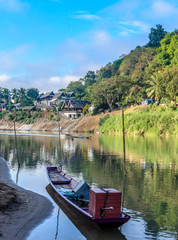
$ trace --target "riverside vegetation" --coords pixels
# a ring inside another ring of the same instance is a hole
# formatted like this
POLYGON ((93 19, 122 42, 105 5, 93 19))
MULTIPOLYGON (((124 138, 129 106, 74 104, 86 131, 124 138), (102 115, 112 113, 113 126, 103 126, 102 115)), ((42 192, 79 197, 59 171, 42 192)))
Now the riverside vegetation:
MULTIPOLYGON (((134 108, 132 112, 126 113, 125 114, 125 132, 129 134, 144 135, 178 135, 178 114, 177 110, 175 110, 173 106, 171 106, 167 107, 166 105, 160 106, 153 105, 149 105, 144 107, 140 109, 138 108, 134 108)), ((102 132, 115 134, 122 133, 122 118, 121 114, 119 114, 111 116, 108 114, 99 120, 100 129, 102 132)))

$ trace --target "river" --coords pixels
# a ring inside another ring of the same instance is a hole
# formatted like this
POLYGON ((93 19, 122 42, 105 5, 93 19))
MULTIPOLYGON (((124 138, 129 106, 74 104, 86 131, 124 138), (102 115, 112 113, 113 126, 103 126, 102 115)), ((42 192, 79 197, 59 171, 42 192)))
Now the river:
POLYGON ((13 181, 26 189, 31 190, 45 196, 51 200, 54 206, 51 216, 33 230, 27 238, 29 240, 43 239, 44 240, 58 239, 62 240, 105 239, 160 239, 177 239, 178 225, 177 217, 178 213, 178 139, 174 137, 165 138, 157 137, 126 137, 126 160, 124 163, 122 137, 120 136, 94 135, 89 139, 80 139, 60 138, 54 134, 21 134, 17 135, 17 151, 13 134, 0 133, 0 155, 8 162, 13 181), (131 216, 130 221, 118 229, 97 231, 82 223, 73 221, 61 210, 51 197, 46 190, 48 182, 45 170, 47 166, 61 165, 67 173, 78 180, 85 180, 90 186, 97 187, 110 187, 118 189, 122 192, 122 206, 124 211, 131 216), (20 170, 18 164, 17 157, 19 157, 21 164, 20 170))

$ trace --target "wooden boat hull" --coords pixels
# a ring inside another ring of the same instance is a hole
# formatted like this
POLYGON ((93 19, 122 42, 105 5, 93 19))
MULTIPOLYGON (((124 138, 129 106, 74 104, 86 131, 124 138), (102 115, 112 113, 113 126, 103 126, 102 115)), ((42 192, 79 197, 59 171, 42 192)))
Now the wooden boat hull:
POLYGON ((74 188, 78 183, 78 182, 65 173, 61 170, 60 170, 56 167, 47 167, 47 174, 49 181, 50 184, 58 196, 67 206, 71 208, 83 217, 89 221, 94 224, 96 224, 101 227, 118 227, 122 225, 127 222, 130 218, 131 217, 122 212, 120 217, 114 218, 95 218, 90 214, 88 212, 88 208, 82 208, 73 203, 73 202, 66 197, 63 193, 59 191, 56 186, 57 184, 61 184, 62 186, 63 181, 66 185, 68 181, 68 184, 74 188), (62 178, 64 177, 66 178, 60 181, 55 181, 51 180, 50 173, 54 173, 58 174, 62 176, 62 178))
POLYGON ((109 239, 116 240, 126 240, 125 236, 116 228, 100 228, 96 223, 92 221, 88 221, 86 218, 81 215, 80 215, 78 211, 74 211, 71 207, 67 205, 65 201, 56 193, 50 184, 49 183, 46 187, 47 192, 59 207, 65 214, 76 227, 86 238, 88 240, 111 240, 109 239))

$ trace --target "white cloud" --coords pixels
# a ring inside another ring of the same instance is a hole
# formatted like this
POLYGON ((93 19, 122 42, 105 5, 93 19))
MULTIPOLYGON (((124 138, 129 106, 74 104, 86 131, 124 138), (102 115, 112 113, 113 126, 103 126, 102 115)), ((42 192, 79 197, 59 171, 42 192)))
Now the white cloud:
POLYGON ((19 0, 0 0, 0 8, 7 9, 5 10, 17 11, 17 12, 22 10, 27 4, 28 3, 24 3, 19 0))
POLYGON ((135 20, 133 21, 120 21, 120 24, 123 25, 131 27, 134 27, 136 31, 135 32, 132 28, 132 31, 129 32, 132 32, 133 30, 133 33, 140 32, 140 31, 143 32, 148 32, 150 28, 150 26, 146 23, 145 23, 141 21, 135 20))
POLYGON ((103 43, 105 44, 109 42, 110 42, 111 38, 110 34, 106 31, 104 30, 99 30, 101 31, 97 31, 93 32, 92 37, 91 37, 93 42, 96 42, 98 44, 103 44, 103 43))
POLYGON ((55 76, 57 77, 50 77, 49 80, 50 82, 55 83, 60 83, 61 79, 62 78, 55 76))
POLYGON ((1 75, 0 76, 0 83, 4 83, 10 80, 11 78, 11 77, 5 74, 1 75))
POLYGON ((78 15, 74 15, 73 18, 81 19, 86 20, 98 20, 102 18, 96 15, 90 14, 76 14, 78 15))
POLYGON ((89 14, 89 12, 87 11, 79 11, 81 10, 74 12, 77 14, 89 14))
POLYGON ((1 71, 11 72, 12 71, 18 71, 18 69, 22 69, 21 68, 24 64, 22 59, 26 58, 28 55, 28 54, 32 49, 32 45, 24 44, 25 45, 20 45, 13 49, 12 49, 5 51, 0 51, 0 61, 1 71))
POLYGON ((143 39, 139 37, 131 40, 117 34, 117 36, 112 36, 108 31, 104 30, 96 30, 92 30, 84 33, 78 36, 77 38, 69 39, 62 45, 61 44, 56 52, 58 56, 56 61, 61 70, 61 63, 62 65, 62 69, 65 69, 66 71, 65 75, 71 75, 84 77, 86 73, 90 70, 94 71, 98 70, 103 66, 109 62, 118 59, 121 54, 126 54, 132 49, 139 44, 139 45, 143 45, 143 39), (64 67, 64 63, 66 64, 64 67))
POLYGON ((178 8, 177 8, 169 3, 164 1, 155 1, 152 6, 152 9, 154 13, 158 15, 163 17, 169 15, 174 14, 178 14, 178 8))

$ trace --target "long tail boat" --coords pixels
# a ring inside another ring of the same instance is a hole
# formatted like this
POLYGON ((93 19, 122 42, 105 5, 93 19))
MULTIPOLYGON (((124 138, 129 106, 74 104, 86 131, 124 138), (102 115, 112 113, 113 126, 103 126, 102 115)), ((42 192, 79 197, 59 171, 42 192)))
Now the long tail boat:
POLYGON ((86 183, 82 181, 78 182, 63 171, 59 168, 55 167, 47 167, 47 174, 50 184, 60 198, 64 200, 66 205, 71 208, 78 213, 87 220, 102 227, 118 227, 122 225, 127 222, 131 217, 125 213, 121 212, 121 192, 115 189, 111 188, 92 188, 86 183))
POLYGON ((89 136, 79 135, 75 135, 65 134, 66 137, 70 138, 74 138, 85 139, 89 139, 90 137, 89 136))

